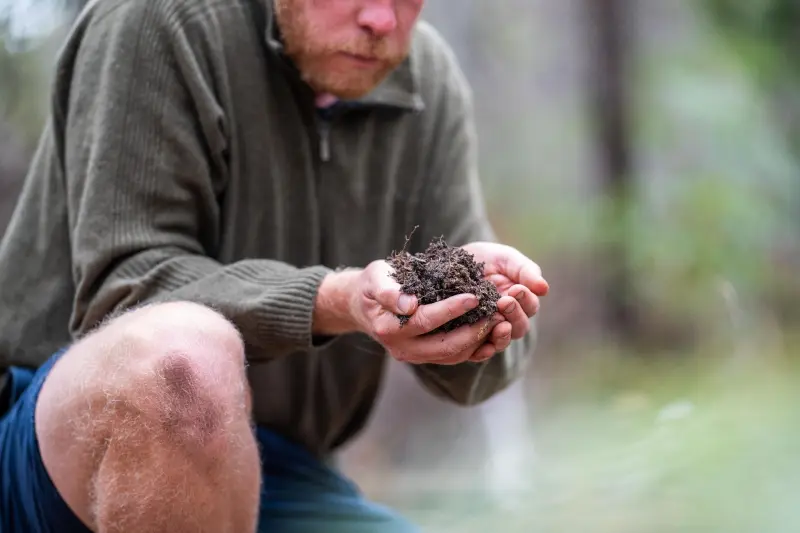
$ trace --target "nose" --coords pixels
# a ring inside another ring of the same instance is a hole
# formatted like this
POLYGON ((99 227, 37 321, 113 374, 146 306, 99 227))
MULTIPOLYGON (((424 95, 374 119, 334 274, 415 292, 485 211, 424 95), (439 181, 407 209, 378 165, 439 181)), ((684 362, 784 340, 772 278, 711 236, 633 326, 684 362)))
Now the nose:
POLYGON ((389 1, 385 1, 369 2, 359 13, 358 21, 360 26, 376 36, 381 37, 388 35, 397 27, 397 21, 392 0, 389 1))

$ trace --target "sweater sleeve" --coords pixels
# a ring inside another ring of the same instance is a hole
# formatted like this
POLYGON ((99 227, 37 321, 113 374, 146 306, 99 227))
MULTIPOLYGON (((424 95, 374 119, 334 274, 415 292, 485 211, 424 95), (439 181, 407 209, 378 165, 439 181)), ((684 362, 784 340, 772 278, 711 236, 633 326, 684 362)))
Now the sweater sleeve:
POLYGON ((76 293, 70 325, 71 333, 80 337, 110 314, 137 305, 174 300, 191 301, 208 305, 225 315, 239 328, 247 345, 260 348, 274 357, 312 346, 312 317, 318 286, 329 270, 321 266, 297 268, 276 260, 251 259, 223 265, 213 258, 220 239, 220 211, 218 196, 223 192, 225 140, 217 123, 208 117, 221 117, 201 54, 192 50, 204 45, 186 36, 187 25, 166 1, 128 2, 111 0, 104 8, 100 2, 79 24, 58 73, 69 78, 68 110, 65 114, 63 156, 69 205, 73 271, 76 293))
MULTIPOLYGON (((478 170, 478 146, 471 92, 466 80, 450 50, 446 49, 448 67, 439 71, 448 73, 441 96, 435 99, 433 122, 433 139, 429 149, 430 157, 425 188, 418 217, 419 225, 415 239, 416 243, 428 243, 432 238, 443 236, 449 245, 458 246, 477 241, 496 241, 496 237, 487 216, 478 170)), ((412 366, 414 373, 426 389, 440 397, 462 405, 473 405, 483 402, 510 385, 521 376, 534 349, 536 335, 535 320, 531 319, 531 329, 527 336, 512 342, 505 351, 482 363, 466 363, 450 366, 429 364, 412 366)))

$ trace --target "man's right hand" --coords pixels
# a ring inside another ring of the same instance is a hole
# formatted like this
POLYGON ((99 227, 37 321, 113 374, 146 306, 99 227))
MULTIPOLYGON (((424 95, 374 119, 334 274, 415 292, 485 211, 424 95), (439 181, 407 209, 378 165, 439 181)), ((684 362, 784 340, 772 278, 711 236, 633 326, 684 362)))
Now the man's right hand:
POLYGON ((474 295, 458 295, 429 305, 419 305, 415 297, 401 293, 401 287, 391 276, 392 269, 385 261, 379 260, 371 263, 351 279, 353 284, 349 306, 349 313, 358 329, 381 343, 391 356, 400 361, 415 364, 431 363, 445 365, 459 364, 470 359, 479 360, 489 358, 493 354, 506 348, 510 338, 488 338, 498 324, 506 320, 500 313, 471 325, 463 326, 447 333, 430 334, 431 331, 474 308, 478 302, 474 295), (406 324, 401 325, 397 315, 411 316, 406 324))

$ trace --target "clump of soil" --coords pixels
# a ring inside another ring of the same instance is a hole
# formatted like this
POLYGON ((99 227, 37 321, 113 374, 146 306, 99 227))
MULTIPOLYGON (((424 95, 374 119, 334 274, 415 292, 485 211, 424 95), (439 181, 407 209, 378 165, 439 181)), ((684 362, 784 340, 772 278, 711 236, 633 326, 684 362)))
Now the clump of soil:
MULTIPOLYGON (((424 252, 413 255, 407 252, 404 247, 399 253, 392 253, 387 259, 388 264, 394 269, 392 276, 401 286, 401 291, 407 294, 416 296, 421 305, 434 303, 456 295, 468 293, 479 297, 479 306, 459 316, 436 329, 431 333, 449 332, 463 325, 473 324, 484 318, 492 316, 497 310, 497 302, 500 296, 494 284, 484 278, 484 264, 475 261, 474 256, 462 248, 448 246, 442 237, 432 241, 424 252)), ((411 317, 400 315, 399 320, 403 326, 411 317)))

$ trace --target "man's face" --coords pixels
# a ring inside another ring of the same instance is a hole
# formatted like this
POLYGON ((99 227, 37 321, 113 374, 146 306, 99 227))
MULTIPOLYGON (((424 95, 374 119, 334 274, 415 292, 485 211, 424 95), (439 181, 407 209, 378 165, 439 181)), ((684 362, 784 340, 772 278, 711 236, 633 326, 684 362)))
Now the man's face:
POLYGON ((425 0, 275 0, 277 20, 283 36, 286 53, 292 58, 307 83, 318 93, 329 93, 340 98, 349 99, 361 97, 373 89, 407 57, 410 46, 412 32, 425 0))

